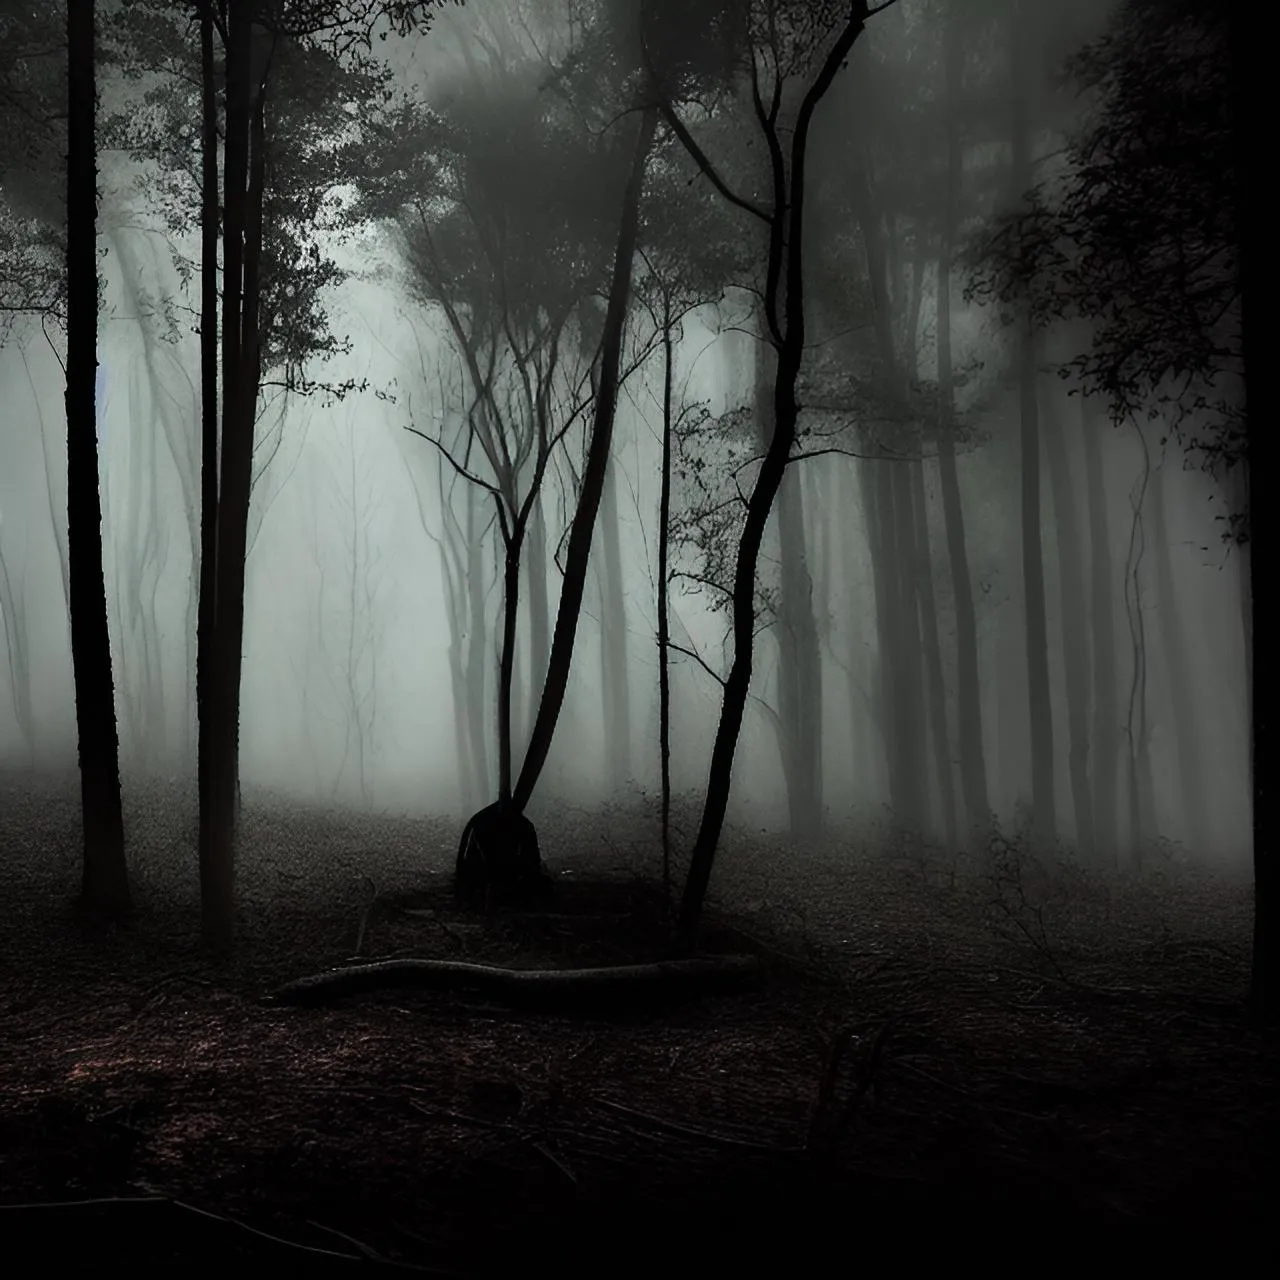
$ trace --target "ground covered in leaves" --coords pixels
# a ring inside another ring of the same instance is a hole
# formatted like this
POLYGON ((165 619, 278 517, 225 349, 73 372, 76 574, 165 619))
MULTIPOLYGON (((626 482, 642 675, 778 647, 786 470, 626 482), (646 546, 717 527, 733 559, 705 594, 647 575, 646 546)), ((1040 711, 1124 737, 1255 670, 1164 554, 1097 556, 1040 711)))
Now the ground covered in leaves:
POLYGON ((319 1009, 273 1008, 261 998, 278 983, 351 960, 413 955, 530 968, 636 963, 660 957, 666 936, 651 816, 640 808, 588 814, 561 807, 538 823, 559 896, 551 917, 459 914, 446 893, 456 823, 342 818, 259 801, 245 804, 238 955, 223 969, 201 959, 188 804, 174 795, 133 795, 128 819, 140 912, 129 928, 98 931, 75 919, 79 821, 73 796, 6 784, 0 792, 0 1239, 56 1270, 78 1260, 215 1271, 242 1259, 315 1275, 410 1267, 454 1275, 492 1275, 518 1263, 575 1275, 686 1273, 701 1260, 758 1274, 826 1269, 831 1258, 1024 1257, 1104 1245, 1146 1260, 1199 1245, 1243 1250, 1264 1222, 1280 1125, 1280 1047, 1244 1020, 1251 891, 1240 882, 1166 869, 1104 882, 1031 862, 1010 848, 971 862, 891 857, 836 840, 799 850, 759 833, 726 836, 704 948, 763 955, 770 977, 761 990, 612 1015, 521 1015, 460 991, 365 994, 319 1009))

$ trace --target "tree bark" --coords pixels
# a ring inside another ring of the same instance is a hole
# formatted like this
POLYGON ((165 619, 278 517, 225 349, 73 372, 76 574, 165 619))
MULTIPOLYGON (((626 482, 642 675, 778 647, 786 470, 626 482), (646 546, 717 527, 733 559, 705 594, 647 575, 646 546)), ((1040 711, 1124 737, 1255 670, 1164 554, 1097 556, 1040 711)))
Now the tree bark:
POLYGON ((625 786, 631 775, 631 717, 629 685, 627 627, 618 508, 616 458, 611 458, 606 470, 600 510, 601 548, 603 555, 601 578, 601 636, 605 746, 609 784, 615 791, 625 786))
MULTIPOLYGON (((678 916, 678 933, 686 949, 694 944, 729 799, 734 758, 751 681, 755 620, 756 575, 764 531, 794 446, 799 408, 795 392, 805 348, 804 279, 804 212, 809 136, 813 115, 865 26, 865 3, 854 12, 829 51, 820 70, 801 102, 792 134, 789 174, 777 131, 766 125, 766 140, 772 156, 774 200, 769 219, 769 263, 766 303, 778 354, 774 402, 774 431, 750 496, 737 556, 732 601, 734 656, 724 687, 721 715, 713 748, 704 806, 678 916)), ((687 149, 691 140, 670 109, 663 113, 687 149)))
POLYGON ((213 724, 210 789, 210 837, 201 868, 203 940, 210 951, 224 955, 232 946, 234 899, 234 848, 238 798, 239 727, 243 641, 245 575, 256 407, 260 373, 259 294, 265 130, 264 83, 252 84, 250 73, 251 12, 245 5, 229 5, 228 17, 224 219, 223 372, 221 459, 216 567, 216 614, 211 692, 213 724))
POLYGON ((487 656, 486 633, 485 582, 487 574, 484 540, 480 536, 477 493, 468 484, 464 500, 467 504, 465 529, 466 537, 467 616, 468 620, 466 668, 467 678, 466 712, 469 722, 469 739, 472 753, 474 781, 477 791, 477 806, 481 803, 479 798, 492 794, 493 780, 488 749, 490 728, 486 715, 487 656))
POLYGON ((1095 840, 1099 860, 1106 866, 1115 866, 1119 855, 1117 797, 1119 710, 1115 646, 1114 587, 1115 577, 1109 515, 1101 453, 1101 424, 1091 412, 1088 400, 1081 396, 1081 420, 1084 450, 1088 515, 1090 530, 1090 608, 1092 635, 1091 658, 1094 686, 1093 695, 1091 792, 1093 799, 1095 840))
POLYGON ((80 769, 84 851, 82 885, 83 902, 90 910, 114 917, 127 913, 132 907, 125 856, 114 688, 102 551, 102 525, 97 433, 96 391, 98 322, 95 13, 94 0, 68 0, 67 309, 66 411, 67 419, 69 608, 80 769))
POLYGON ((24 593, 21 578, 15 591, 3 548, 0 544, 0 623, 3 627, 10 680, 10 689, 16 723, 31 767, 36 764, 36 724, 33 705, 29 653, 29 636, 24 593))
POLYGON ((211 833, 212 721, 211 691, 215 627, 215 605, 218 520, 218 335, 217 331, 219 202, 218 191, 218 122, 214 54, 214 0, 201 0, 200 17, 202 106, 201 282, 200 358, 201 400, 201 442, 199 563, 196 646, 197 775, 201 866, 209 859, 211 833))
POLYGON ((623 330, 628 308, 644 178, 657 123, 657 108, 647 106, 640 117, 631 170, 625 190, 604 330, 592 434, 578 502, 569 535, 562 588, 544 688, 521 772, 513 793, 514 806, 521 812, 527 805, 546 762, 567 689, 597 513, 599 509, 611 447, 617 403, 623 330))
MULTIPOLYGON (((1040 431, 1037 398, 1038 342, 1029 302, 1021 301, 1016 326, 1016 365, 1020 391, 1021 536, 1032 786, 1032 837, 1039 850, 1051 850, 1057 835, 1053 729, 1041 523, 1040 431)), ((1011 124, 1013 155, 1011 178, 1013 199, 1020 200, 1031 184, 1030 61, 1028 31, 1030 10, 1026 0, 1018 0, 1013 18, 1012 62, 1013 88, 1013 116, 1011 124)))
POLYGON ((1197 859, 1206 856, 1210 848, 1210 826, 1206 804, 1204 761, 1200 738, 1201 728, 1195 712, 1195 691, 1182 616, 1179 609, 1171 559, 1166 494, 1168 462, 1166 458, 1157 468, 1150 491, 1152 536, 1159 615, 1159 629, 1175 732, 1181 799, 1187 834, 1197 859))
POLYGON ((670 577, 670 526, 672 449, 674 429, 674 347, 671 297, 669 291, 663 297, 663 415, 661 477, 659 498, 657 636, 659 671, 659 710, 660 814, 664 895, 669 904, 671 896, 671 855, 670 822, 671 801, 670 684, 669 652, 670 638, 669 599, 670 577))
POLYGON ((982 720, 976 621, 963 508, 956 463, 951 318, 951 278, 961 161, 955 106, 959 95, 958 42, 953 31, 954 20, 948 25, 948 127, 948 171, 942 247, 939 259, 937 293, 938 465, 949 565, 956 613, 957 709, 960 772, 969 843, 984 848, 992 824, 982 720))
POLYGON ((1096 860, 1092 789, 1089 772, 1089 719, 1090 680, 1086 611, 1087 607, 1081 551, 1082 543, 1075 493, 1062 421, 1053 411, 1051 391, 1046 387, 1042 393, 1045 449, 1049 470, 1058 555, 1060 603, 1069 742, 1069 770, 1079 855, 1088 863, 1096 860))
MULTIPOLYGON (((873 563, 880 565, 877 589, 878 632, 891 805, 900 830, 919 833, 927 817, 927 791, 925 787, 925 733, 919 624, 914 567, 915 530, 909 477, 897 474, 910 464, 906 460, 871 462, 874 479, 871 504, 877 531, 873 547, 873 563)), ((877 346, 884 384, 892 403, 905 402, 905 380, 894 344, 892 306, 887 283, 886 246, 871 189, 871 177, 865 161, 854 177, 854 200, 862 236, 873 303, 877 346)), ((907 433, 898 432, 891 441, 871 441, 903 450, 919 447, 918 435, 908 442, 907 433)))
MULTIPOLYGON (((810 839, 821 831, 823 804, 822 765, 822 682, 821 655, 813 604, 813 584, 807 556, 801 475, 793 470, 785 474, 778 492, 776 524, 779 549, 779 606, 774 628, 778 649, 778 733, 787 793, 790 832, 795 839, 810 839)), ((774 380, 767 346, 757 352, 756 375, 757 428, 761 447, 766 449, 772 436, 772 393, 774 380)))
POLYGON ((942 833, 948 849, 957 849, 958 827, 951 741, 948 723, 945 679, 942 660, 929 538, 923 461, 908 463, 915 523, 916 577, 925 665, 928 676, 928 711, 932 734, 934 764, 942 823, 942 833))
POLYGON ((526 574, 528 581, 529 625, 529 700, 527 706, 527 718, 523 726, 523 737, 526 741, 536 718, 538 696, 546 676, 550 639, 550 614, 547 581, 548 566, 546 528, 540 488, 533 497, 527 527, 526 574))
POLYGON ((503 540, 504 576, 503 624, 497 694, 497 710, 499 757, 499 798, 504 801, 509 800, 512 792, 512 715, 513 685, 519 605, 519 593, 523 526, 512 532, 507 530, 504 519, 503 540))
MULTIPOLYGON (((918 596, 917 553, 910 470, 914 464, 906 461, 883 464, 893 489, 892 511, 894 556, 891 562, 891 587, 896 589, 895 700, 897 762, 906 810, 897 816, 907 829, 918 834, 928 831, 931 823, 928 787, 927 732, 925 715, 923 647, 918 596)), ((919 448, 918 436, 908 447, 919 448)))

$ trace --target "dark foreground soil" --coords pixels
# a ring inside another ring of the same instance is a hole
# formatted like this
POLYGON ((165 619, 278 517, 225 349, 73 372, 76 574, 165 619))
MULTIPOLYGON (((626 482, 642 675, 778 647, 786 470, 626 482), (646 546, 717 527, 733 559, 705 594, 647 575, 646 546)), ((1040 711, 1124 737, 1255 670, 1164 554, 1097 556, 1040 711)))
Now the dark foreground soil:
POLYGON ((238 955, 221 969, 199 957, 191 854, 173 807, 153 799, 129 821, 140 910, 129 928, 98 930, 75 918, 75 805, 8 790, 0 798, 0 1265, 15 1277, 130 1267, 135 1274, 224 1274, 236 1261, 305 1276, 412 1268, 453 1275, 495 1275, 519 1266, 562 1275, 695 1274, 709 1269, 807 1275, 935 1257, 1015 1270, 1107 1248, 1107 1260, 1188 1261, 1188 1250, 1213 1247, 1218 1265, 1244 1259, 1269 1216, 1280 1115, 1280 1049, 1248 1026, 1239 1002, 1247 974, 1248 889, 1204 877, 1147 876, 1103 885, 1019 869, 890 862, 835 845, 801 851, 739 836, 726 843, 720 898, 703 947, 764 956, 770 977, 760 990, 602 1016, 517 1014, 463 992, 364 994, 318 1010, 271 1007, 261 997, 278 983, 349 960, 410 954, 530 968, 633 963, 662 953, 662 906, 640 820, 559 813, 542 824, 544 852, 558 882, 553 917, 460 916, 444 891, 452 827, 397 821, 352 823, 277 809, 246 813, 238 955))

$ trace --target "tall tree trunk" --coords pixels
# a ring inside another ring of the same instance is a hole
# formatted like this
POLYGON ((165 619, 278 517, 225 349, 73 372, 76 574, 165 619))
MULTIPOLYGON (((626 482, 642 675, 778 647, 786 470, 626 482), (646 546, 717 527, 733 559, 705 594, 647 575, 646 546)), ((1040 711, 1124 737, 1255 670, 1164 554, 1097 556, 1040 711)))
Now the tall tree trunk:
POLYGON ((664 294, 663 327, 663 418, 661 476, 659 502, 658 555, 657 641, 659 669, 659 731, 661 831, 664 895, 669 904, 671 897, 671 860, 670 817, 671 805, 670 680, 669 659, 670 629, 669 608, 670 564, 669 560, 672 454, 674 427, 674 348, 671 298, 669 292, 664 294))
POLYGON ((218 530, 218 256, 219 206, 217 153, 218 139, 214 52, 214 0, 200 0, 202 106, 201 289, 200 352, 201 415, 200 510, 198 598, 196 625, 196 671, 197 773, 199 813, 199 845, 202 868, 211 857, 211 754, 213 737, 211 695, 215 625, 215 609, 218 530))
POLYGON ((949 850, 957 849, 958 829, 951 743, 946 706, 946 690, 942 660, 929 538, 923 461, 908 463, 914 512, 916 561, 915 567, 925 665, 928 675, 928 710, 932 733, 934 763, 944 839, 949 850))
POLYGON ((1129 632, 1132 664, 1126 718, 1130 858, 1134 866, 1141 866, 1147 843, 1157 836, 1154 809, 1154 782, 1151 759, 1148 702, 1149 667, 1145 612, 1143 604, 1143 565, 1146 549, 1144 508, 1150 484, 1151 468, 1149 450, 1141 424, 1134 422, 1142 452, 1142 467, 1130 495, 1132 517, 1124 584, 1124 595, 1129 632))
MULTIPOLYGON (((1016 323, 1016 356, 1020 395, 1021 532, 1032 783, 1032 837, 1039 849, 1052 849, 1056 836, 1054 749, 1041 521, 1040 433, 1037 396, 1038 342, 1029 302, 1022 301, 1016 323)), ((1013 105, 1012 133, 1013 155, 1011 175, 1014 199, 1020 201, 1031 185, 1030 50, 1029 30, 1030 10, 1026 0, 1017 0, 1012 45, 1013 105)))
MULTIPOLYGON (((772 159, 774 202, 768 218, 769 264, 766 304, 777 348, 773 437, 762 461, 748 503, 736 561, 732 601, 734 656, 724 687, 721 714, 714 742, 703 811, 678 916, 678 931, 685 948, 693 947, 731 791, 733 762, 751 682, 755 621, 756 576, 764 531, 794 447, 798 416, 797 383, 805 349, 804 218, 809 134, 814 113, 863 30, 866 5, 855 11, 829 50, 822 67, 802 99, 791 136, 789 173, 778 132, 770 125, 765 126, 772 159)), ((696 146, 673 111, 663 112, 682 144, 697 157, 696 146)))
POLYGON ((84 849, 82 891, 86 907, 113 917, 128 912, 132 906, 125 858, 115 702, 102 550, 102 524, 97 438, 96 390, 98 321, 95 17, 94 0, 68 0, 67 352, 65 401, 67 418, 69 607, 79 751, 84 849))
POLYGON ((631 775, 631 720, 628 660, 627 625, 620 538, 616 458, 611 458, 606 468, 600 513, 601 547, 603 554, 601 577, 601 636, 605 746, 609 784, 615 791, 625 786, 631 775))
POLYGON ((1092 411, 1088 400, 1081 396, 1081 419, 1085 464, 1087 503, 1090 532, 1090 611, 1092 630, 1091 663, 1093 675, 1092 767, 1091 776, 1095 839, 1098 856, 1103 865, 1114 866, 1119 855, 1117 799, 1118 750, 1120 725, 1115 646, 1114 588, 1115 582, 1108 507, 1101 451, 1102 424, 1092 411))
POLYGON ((1082 539, 1068 452, 1061 419, 1054 411, 1051 389, 1045 388, 1042 393, 1045 450, 1048 463, 1058 552, 1060 603, 1069 742, 1069 771, 1076 827, 1076 843, 1081 858, 1092 863, 1096 858, 1092 792, 1089 773, 1089 721, 1090 679, 1084 577, 1081 555, 1082 539))
MULTIPOLYGON (((823 801, 822 772, 822 684, 821 655, 813 604, 813 588, 806 548, 801 475, 794 470, 784 475, 777 497, 777 530, 780 568, 779 607, 774 629, 778 647, 778 737, 783 760, 791 835, 797 839, 811 838, 821 830, 823 801)), ((768 348, 762 344, 757 353, 755 382, 757 429, 761 447, 766 450, 772 437, 773 362, 768 348)))
POLYGON ((1180 783, 1180 794, 1187 835, 1197 858, 1206 856, 1210 848, 1210 826, 1206 804, 1204 763, 1195 708, 1195 693, 1182 616, 1179 609, 1171 559, 1166 493, 1169 463, 1166 458, 1157 468, 1150 491, 1151 530, 1159 611, 1159 630, 1173 716, 1180 783))
POLYGON ((490 726, 486 716, 486 675, 488 668, 486 633, 485 583, 487 576, 485 541, 481 536, 477 508, 479 499, 471 485, 465 486, 466 520, 467 640, 466 670, 467 674, 466 712, 469 722, 469 739, 472 753, 473 773, 478 798, 492 794, 493 781, 488 750, 490 726))
POLYGON ((567 689, 597 513, 599 509, 610 452, 617 404, 623 331, 630 298, 633 261, 637 243, 643 182, 657 124, 657 108, 647 106, 640 117, 631 170, 625 190, 604 329, 592 434, 578 502, 568 539, 562 588, 544 688, 523 766, 512 796, 515 809, 521 813, 527 805, 546 762, 567 689))
POLYGON ((211 695, 214 732, 211 745, 210 840, 201 868, 203 938, 207 949, 225 954, 232 945, 234 898, 234 849, 238 796, 239 729, 247 540, 260 351, 257 333, 264 127, 263 86, 250 83, 251 12, 245 5, 228 6, 224 222, 223 387, 220 482, 216 566, 216 614, 211 695))
POLYGON ((903 351, 902 363, 907 387, 913 387, 918 378, 919 321, 922 308, 925 260, 923 251, 918 245, 912 255, 910 289, 907 301, 907 310, 904 318, 903 351))
POLYGON ((522 736, 526 741, 536 718, 537 702, 546 673, 550 640, 550 616, 547 577, 548 568, 546 526, 540 489, 533 497, 527 527, 527 550, 524 557, 528 582, 529 628, 529 695, 527 714, 522 736))
POLYGON ((36 721, 33 705, 29 650, 29 635, 24 591, 21 577, 16 590, 3 549, 0 544, 0 624, 3 628, 15 720, 31 767, 36 764, 36 721))
POLYGON ((877 643, 874 676, 870 698, 875 726, 880 740, 883 763, 883 789, 888 792, 891 809, 896 813, 902 801, 895 761, 895 722, 892 697, 892 655, 894 650, 889 600, 891 572, 889 565, 893 544, 891 538, 886 544, 879 509, 880 470, 886 463, 863 459, 853 461, 857 479, 859 496, 871 567, 877 643))
MULTIPOLYGON (((905 832, 919 832, 927 821, 927 789, 924 785, 925 737, 923 681, 914 559, 915 530, 909 476, 897 474, 911 464, 905 460, 874 462, 874 507, 877 530, 877 557, 884 577, 883 590, 877 589, 877 610, 883 609, 883 623, 879 628, 881 676, 883 682, 891 801, 897 825, 905 832)), ((853 177, 855 205, 863 238, 874 311, 877 346, 885 387, 892 402, 905 403, 906 383, 894 345, 891 301, 887 285, 886 247, 871 188, 866 162, 853 177)), ((909 441, 901 431, 886 444, 905 453, 918 447, 918 438, 909 441)))
POLYGON ((949 154, 947 207, 942 252, 938 267, 937 310, 938 411, 939 415, 937 438, 939 477, 956 622, 957 721, 961 787, 965 802, 967 833, 971 846, 984 847, 992 824, 982 723, 976 619, 963 508, 956 464, 954 413, 954 384, 951 335, 951 299, 950 282, 960 157, 953 109, 948 111, 949 154))
POLYGON ((896 554, 892 563, 893 583, 897 592, 897 643, 895 647, 895 719, 900 723, 896 738, 898 753, 897 766, 905 786, 906 812, 898 815, 911 831, 922 835, 931 827, 924 689, 924 670, 918 596, 917 553, 910 470, 913 464, 905 461, 884 464, 893 488, 892 518, 896 554))
POLYGON ((509 533, 504 524, 503 541, 504 592, 502 633, 497 690, 497 710, 499 757, 499 799, 504 802, 510 799, 512 791, 512 716, 513 686, 516 652, 521 558, 523 539, 523 527, 509 533))

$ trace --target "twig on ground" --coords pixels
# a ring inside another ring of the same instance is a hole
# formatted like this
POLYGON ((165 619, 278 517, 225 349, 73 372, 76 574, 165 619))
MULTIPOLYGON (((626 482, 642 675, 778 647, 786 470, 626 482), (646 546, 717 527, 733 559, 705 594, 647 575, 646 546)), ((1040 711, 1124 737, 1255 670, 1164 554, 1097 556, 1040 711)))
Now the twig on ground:
POLYGON ((552 1150, 550 1146, 542 1141, 530 1138, 528 1144, 566 1177, 576 1189, 579 1185, 578 1178, 571 1168, 552 1150))
POLYGON ((606 1099, 596 1098, 591 1101, 594 1105, 673 1134, 731 1148, 750 1150, 775 1155, 796 1155, 802 1153, 804 1148, 765 1143, 709 1131, 696 1126, 670 1120, 606 1099))

